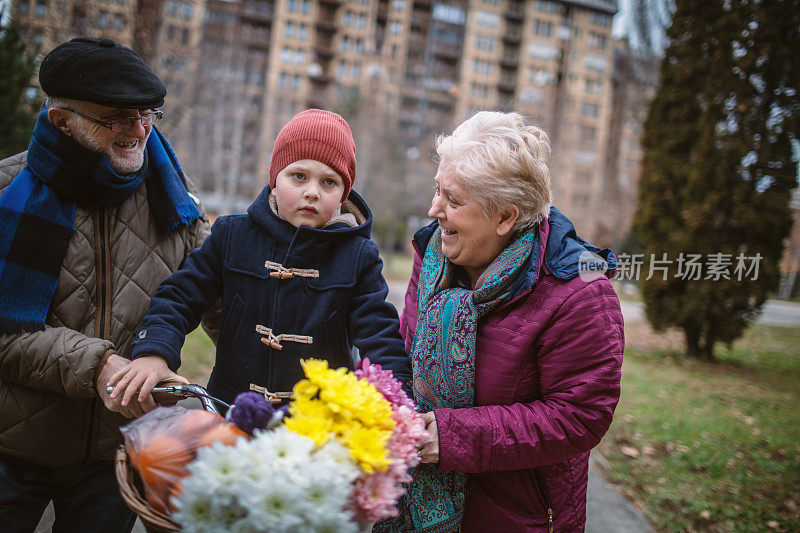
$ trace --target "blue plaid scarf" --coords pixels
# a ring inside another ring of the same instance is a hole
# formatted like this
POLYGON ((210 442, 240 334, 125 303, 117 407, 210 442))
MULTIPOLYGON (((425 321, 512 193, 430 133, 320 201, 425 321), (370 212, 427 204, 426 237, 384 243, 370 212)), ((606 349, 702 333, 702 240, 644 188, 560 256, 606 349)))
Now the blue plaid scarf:
MULTIPOLYGON (((477 279, 475 290, 454 287, 454 265, 441 254, 441 228, 437 228, 426 250, 419 278, 417 302, 419 315, 412 348, 413 388, 419 411, 424 413, 439 408, 468 408, 474 406, 475 374, 475 353, 478 319, 505 301, 509 297, 513 284, 526 265, 539 231, 533 229, 516 236, 477 279)), ((386 532, 412 531, 418 533, 445 533, 459 530, 466 500, 466 473, 452 471, 442 472, 433 464, 421 464, 412 472, 413 480, 400 504, 401 516, 378 524, 373 531, 386 532)))
POLYGON ((120 176, 112 168, 108 158, 84 147, 55 127, 47 117, 47 111, 45 107, 39 113, 27 154, 27 165, 14 179, 0 197, 0 334, 42 330, 69 242, 75 230, 73 223, 76 205, 87 208, 116 206, 132 195, 141 185, 143 180, 148 179, 148 201, 157 226, 164 235, 182 226, 188 226, 202 216, 186 190, 178 160, 163 137, 154 127, 145 146, 146 162, 140 171, 131 176, 120 176))

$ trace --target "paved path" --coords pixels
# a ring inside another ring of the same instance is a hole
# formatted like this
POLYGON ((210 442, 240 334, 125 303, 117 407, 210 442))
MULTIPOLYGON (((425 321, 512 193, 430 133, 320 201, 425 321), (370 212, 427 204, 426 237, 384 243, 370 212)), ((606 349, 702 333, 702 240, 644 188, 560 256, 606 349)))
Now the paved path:
MULTIPOLYGON (((765 304, 760 315, 756 321, 757 323, 770 326, 793 327, 800 327, 800 304, 792 302, 773 300, 769 300, 765 304)), ((645 320, 644 303, 640 301, 635 301, 623 300, 622 305, 623 315, 626 321, 645 320)))

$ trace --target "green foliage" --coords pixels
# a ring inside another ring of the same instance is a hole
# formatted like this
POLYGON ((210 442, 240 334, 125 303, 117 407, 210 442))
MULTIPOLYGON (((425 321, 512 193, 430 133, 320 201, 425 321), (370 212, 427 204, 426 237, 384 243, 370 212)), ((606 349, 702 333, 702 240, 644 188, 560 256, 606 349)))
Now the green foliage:
POLYGON ((0 30, 0 159, 13 155, 26 149, 29 142, 30 136, 41 102, 37 99, 31 102, 25 100, 25 91, 29 86, 35 70, 35 51, 26 51, 25 43, 21 41, 18 29, 13 23, 0 30))
POLYGON ((715 342, 731 343, 756 316, 769 291, 776 288, 784 240, 791 230, 790 194, 797 181, 791 146, 800 121, 800 98, 797 94, 800 66, 795 56, 800 46, 800 12, 796 1, 759 2, 755 0, 698 2, 679 0, 668 35, 670 42, 660 69, 661 84, 648 112, 643 139, 644 154, 639 203, 633 227, 647 255, 661 259, 664 252, 674 263, 665 281, 659 274, 642 283, 647 317, 658 331, 674 325, 684 330, 688 354, 711 359, 715 342), (686 280, 676 277, 679 253, 702 254, 703 260, 716 253, 729 254, 735 266, 737 256, 761 256, 757 280, 754 275, 720 279, 686 280))

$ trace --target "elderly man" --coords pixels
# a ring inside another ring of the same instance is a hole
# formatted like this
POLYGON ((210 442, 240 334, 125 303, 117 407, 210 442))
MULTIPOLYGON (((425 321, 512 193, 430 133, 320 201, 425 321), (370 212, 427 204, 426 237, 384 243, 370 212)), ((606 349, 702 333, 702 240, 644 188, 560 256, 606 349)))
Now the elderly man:
MULTIPOLYGON (((189 193, 180 165, 168 144, 155 127, 167 91, 159 79, 133 51, 110 40, 81 37, 58 46, 45 57, 39 71, 40 85, 48 97, 34 127, 28 151, 0 162, 0 531, 33 531, 49 501, 54 503, 56 518, 54 531, 131 531, 135 517, 121 500, 113 471, 113 454, 121 440, 118 426, 154 407, 152 397, 123 406, 105 393, 107 379, 129 361, 132 339, 157 287, 209 233, 208 224, 195 197, 189 193)), ((172 372, 158 377, 163 380, 186 381, 172 372)))

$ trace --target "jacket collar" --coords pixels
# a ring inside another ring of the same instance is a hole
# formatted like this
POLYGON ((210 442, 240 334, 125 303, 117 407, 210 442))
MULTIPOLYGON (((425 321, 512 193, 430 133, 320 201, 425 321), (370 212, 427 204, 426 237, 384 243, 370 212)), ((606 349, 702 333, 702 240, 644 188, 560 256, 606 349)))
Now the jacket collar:
POLYGON ((268 231, 276 238, 290 243, 301 241, 314 241, 318 239, 327 239, 338 237, 348 237, 359 236, 369 239, 371 234, 372 214, 366 203, 359 194, 352 190, 344 204, 343 211, 347 210, 354 215, 356 223, 352 226, 345 222, 335 222, 323 228, 312 228, 305 226, 297 228, 277 215, 270 206, 270 196, 271 188, 267 185, 248 208, 247 213, 253 222, 268 231))
MULTIPOLYGON (((574 226, 562 212, 553 206, 547 219, 543 220, 536 229, 538 234, 524 274, 519 277, 512 288, 511 298, 533 286, 540 277, 542 271, 561 280, 568 280, 578 276, 580 263, 590 252, 601 257, 608 265, 606 276, 612 276, 617 267, 616 255, 608 248, 600 249, 577 236, 574 226)), ((434 221, 415 233, 413 240, 422 255, 438 225, 438 221, 434 221)))

